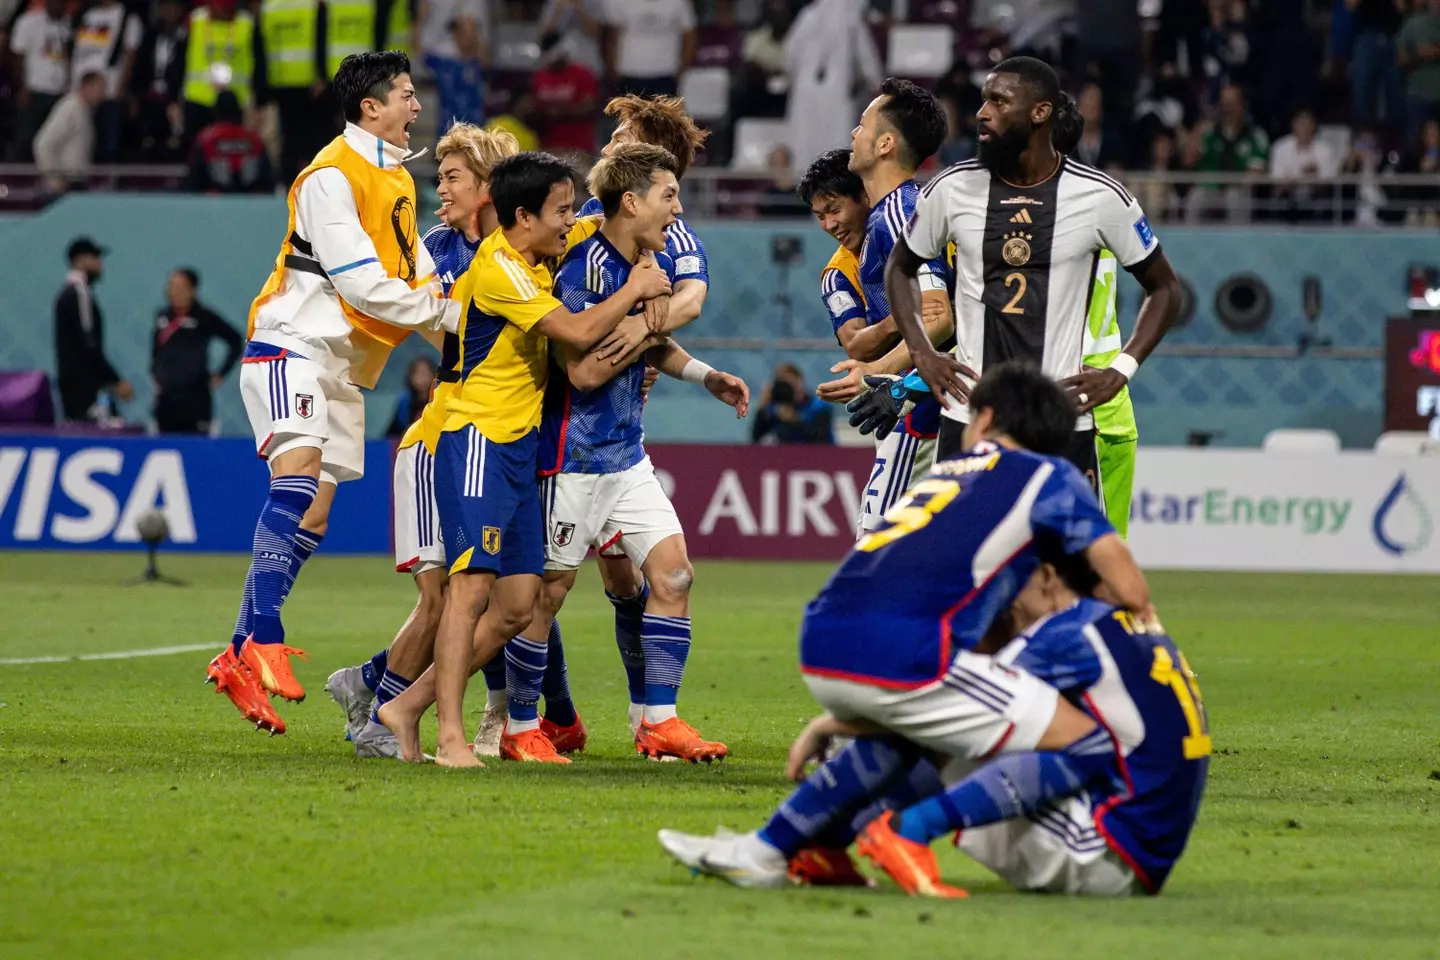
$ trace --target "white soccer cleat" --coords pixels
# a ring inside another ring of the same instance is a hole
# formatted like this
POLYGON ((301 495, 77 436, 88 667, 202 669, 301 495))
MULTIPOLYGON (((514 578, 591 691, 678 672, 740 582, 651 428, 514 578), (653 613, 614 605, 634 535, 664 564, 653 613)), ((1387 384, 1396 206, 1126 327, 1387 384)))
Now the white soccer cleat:
POLYGON ((403 756, 398 740, 388 728, 373 720, 367 722, 365 726, 352 740, 357 758, 368 759, 372 758, 402 760, 403 756))
POLYGON ((788 865, 783 855, 763 842, 754 834, 735 835, 723 830, 710 837, 688 834, 675 830, 663 829, 658 832, 659 843, 675 860, 695 872, 723 878, 737 887, 748 888, 779 888, 789 884, 788 865))
POLYGON ((353 743, 369 722, 374 702, 375 696, 364 683, 362 668, 358 665, 341 669, 330 675, 325 685, 326 692, 346 713, 347 736, 353 743))
POLYGON ((499 758, 501 741, 507 718, 508 708, 503 706, 487 707, 483 716, 481 725, 474 739, 473 752, 478 757, 499 758))

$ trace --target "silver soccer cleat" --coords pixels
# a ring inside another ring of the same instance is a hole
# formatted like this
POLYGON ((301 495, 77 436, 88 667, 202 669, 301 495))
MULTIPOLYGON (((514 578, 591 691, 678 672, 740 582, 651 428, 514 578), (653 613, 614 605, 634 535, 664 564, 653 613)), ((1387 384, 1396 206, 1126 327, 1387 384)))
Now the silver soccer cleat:
POLYGON ((363 759, 375 758, 399 760, 403 759, 398 740, 388 728, 375 721, 367 721, 365 727, 353 739, 356 757, 363 759))
POLYGON ((657 833, 660 844, 678 862, 695 872, 720 877, 738 887, 747 888, 777 888, 789 885, 788 864, 780 853, 767 847, 752 834, 736 835, 722 829, 715 836, 707 837, 663 828, 657 833))
POLYGON ((325 685, 325 690, 336 703, 345 711, 347 736, 353 743, 369 722, 375 696, 364 683, 362 669, 359 665, 341 669, 330 675, 325 685))
POLYGON ((474 739, 473 752, 478 757, 498 758, 500 754, 500 746, 507 719, 508 707, 487 707, 483 716, 481 725, 474 739))

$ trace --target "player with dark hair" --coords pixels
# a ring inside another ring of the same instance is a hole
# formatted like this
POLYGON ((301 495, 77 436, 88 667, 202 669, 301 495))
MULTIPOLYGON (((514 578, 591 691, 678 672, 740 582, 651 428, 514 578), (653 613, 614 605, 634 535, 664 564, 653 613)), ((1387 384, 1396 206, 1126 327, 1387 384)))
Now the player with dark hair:
MULTIPOLYGON (((463 701, 468 678, 525 629, 532 617, 544 564, 543 522, 535 475, 542 402, 549 369, 547 343, 560 343, 586 353, 607 337, 638 302, 669 292, 669 279, 653 264, 638 264, 615 297, 576 315, 551 294, 553 280, 545 261, 565 255, 569 230, 574 226, 574 173, 564 161, 545 153, 523 153, 497 162, 490 172, 490 194, 500 228, 484 240, 450 295, 465 306, 460 326, 459 386, 447 405, 448 415, 435 451, 435 488, 450 577, 431 670, 378 711, 379 720, 397 736, 405 760, 420 760, 418 720, 433 701, 440 721, 435 761, 448 766, 479 767, 464 730, 463 701)), ((555 750, 537 726, 513 734, 510 753, 518 759, 550 760, 555 750)))
POLYGON ((251 308, 248 338, 240 378, 242 394, 261 457, 270 461, 270 492, 256 526, 253 555, 231 644, 211 662, 206 675, 256 727, 283 734, 284 724, 267 701, 269 693, 296 702, 306 695, 289 665, 289 655, 304 653, 286 644, 280 611, 302 565, 323 540, 336 485, 364 474, 364 401, 360 389, 374 387, 392 348, 417 329, 438 335, 457 326, 460 307, 443 299, 431 256, 417 237, 414 182, 402 164, 408 155, 409 129, 420 113, 405 53, 387 51, 346 56, 333 79, 347 120, 346 128, 299 174, 288 192, 289 219, 274 268, 251 308))
POLYGON ((1038 543, 1049 539, 1064 553, 1085 555, 1111 597, 1134 611, 1148 611, 1150 600, 1144 577, 1100 510, 1082 476, 1068 463, 1050 454, 1065 448, 1074 429, 1075 407, 1060 387, 1030 364, 1001 363, 986 373, 972 394, 963 454, 937 462, 930 476, 913 487, 880 528, 860 539, 806 611, 800 638, 800 670, 817 701, 861 738, 849 745, 798 790, 760 832, 736 838, 703 838, 663 831, 660 842, 680 861, 747 886, 783 883, 789 859, 813 839, 809 826, 841 809, 856 813, 889 780, 904 776, 918 759, 917 747, 971 760, 1002 753, 1001 768, 1024 771, 1010 786, 1014 803, 1034 805, 1112 782, 1114 745, 1107 731, 1026 672, 998 666, 975 650, 1039 565, 1038 543), (898 735, 908 745, 878 735, 898 735))
POLYGON ((822 229, 839 244, 821 275, 821 295, 838 341, 848 351, 850 341, 868 326, 864 299, 859 276, 859 255, 865 239, 865 225, 870 209, 863 182, 849 167, 851 151, 842 149, 825 152, 811 162, 796 188, 797 195, 811 210, 822 229))

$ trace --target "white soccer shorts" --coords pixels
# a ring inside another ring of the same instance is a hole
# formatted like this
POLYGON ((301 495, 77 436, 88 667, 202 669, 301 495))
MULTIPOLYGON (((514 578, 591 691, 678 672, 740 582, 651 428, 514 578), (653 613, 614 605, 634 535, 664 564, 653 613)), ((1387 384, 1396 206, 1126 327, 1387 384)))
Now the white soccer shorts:
POLYGON ((435 492, 435 460, 423 444, 418 442, 397 451, 393 472, 394 534, 396 571, 417 576, 427 570, 446 567, 446 555, 441 535, 435 492))
POLYGON ((618 546, 635 564, 643 566, 653 548, 665 539, 683 533, 677 514, 655 475, 653 466, 647 455, 640 463, 616 474, 561 473, 545 479, 540 490, 546 519, 546 570, 577 570, 592 544, 602 553, 618 546))
POLYGON ((885 515, 901 498, 907 489, 927 473, 934 462, 936 440, 913 437, 905 430, 903 422, 883 440, 877 443, 875 459, 862 501, 862 510, 856 536, 856 540, 879 528, 885 515))
POLYGON ((340 483, 361 478, 364 471, 364 400, 359 388, 334 376, 313 360, 288 355, 270 359, 246 359, 241 366, 240 383, 243 402, 255 436, 258 455, 265 460, 300 447, 317 447, 322 452, 322 480, 340 483))
POLYGON ((840 720, 867 720, 924 748, 954 757, 976 759, 995 754, 1033 750, 1052 720, 1057 706, 1058 691, 1022 669, 1003 665, 988 656, 961 651, 941 679, 914 689, 890 689, 862 682, 807 674, 804 679, 818 702, 840 720))

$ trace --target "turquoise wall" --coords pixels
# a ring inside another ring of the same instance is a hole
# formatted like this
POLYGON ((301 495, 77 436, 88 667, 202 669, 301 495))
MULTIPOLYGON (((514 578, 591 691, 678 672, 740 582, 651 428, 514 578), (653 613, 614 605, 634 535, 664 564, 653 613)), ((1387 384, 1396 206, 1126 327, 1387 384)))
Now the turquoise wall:
MULTIPOLYGON (((116 367, 135 382, 139 398, 124 410, 133 419, 143 418, 150 398, 147 369, 151 325, 169 269, 191 265, 202 274, 201 298, 239 327, 270 268, 285 226, 285 204, 278 198, 204 198, 164 195, 72 195, 32 217, 0 220, 0 368, 53 368, 52 303, 65 271, 64 250, 71 238, 87 233, 112 251, 95 294, 105 313, 107 350, 116 367)), ((1303 278, 1320 277, 1324 302, 1318 332, 1340 346, 1379 347, 1385 316, 1404 312, 1409 264, 1440 261, 1434 233, 1164 227, 1158 232, 1172 262, 1197 294, 1193 322, 1171 334, 1166 343, 1221 347, 1292 346, 1307 327, 1300 307, 1303 278), (1264 279, 1275 301, 1269 324, 1254 334, 1231 334, 1216 319, 1213 294, 1229 276, 1250 272, 1264 279)), ((1133 385, 1143 436, 1152 443, 1181 443, 1191 429, 1218 431, 1223 445, 1251 445, 1275 427, 1327 426, 1338 431, 1349 445, 1368 445, 1380 429, 1384 385, 1380 360, 1155 357, 1133 385)), ((765 341, 763 349, 696 348, 708 362, 744 376, 757 393, 778 361, 799 362, 812 382, 828 377, 827 370, 839 357, 817 294, 817 278, 833 247, 809 221, 755 223, 695 223, 709 253, 712 287, 704 316, 680 340, 694 344, 698 338, 744 338, 765 341), (804 262, 788 270, 771 262, 771 240, 779 234, 800 238, 804 262)), ((647 410, 647 435, 660 440, 726 441, 745 438, 748 427, 707 396, 683 384, 662 383, 647 410)), ((369 402, 371 433, 383 430, 391 415, 409 353, 428 347, 403 345, 369 402)), ((233 374, 219 396, 218 410, 225 433, 248 433, 233 374)), ((1121 317, 1126 326, 1139 302, 1139 288, 1129 279, 1122 289, 1121 317)))

